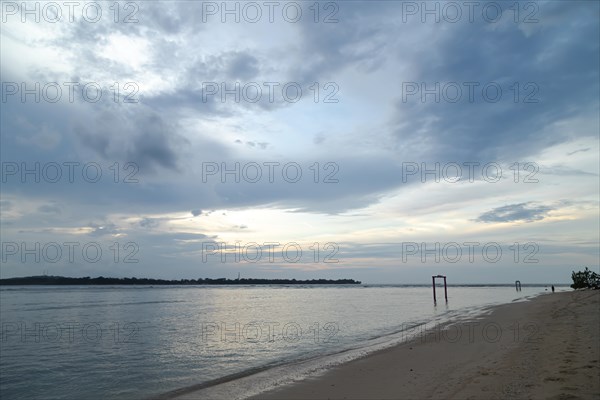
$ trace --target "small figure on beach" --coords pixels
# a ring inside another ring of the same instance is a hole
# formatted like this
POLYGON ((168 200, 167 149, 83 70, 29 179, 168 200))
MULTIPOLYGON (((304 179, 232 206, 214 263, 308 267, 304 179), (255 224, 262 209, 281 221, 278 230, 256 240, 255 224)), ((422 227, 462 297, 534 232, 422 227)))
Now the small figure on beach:
POLYGON ((554 293, 555 292, 555 288, 553 284, 551 287, 552 292, 554 293))

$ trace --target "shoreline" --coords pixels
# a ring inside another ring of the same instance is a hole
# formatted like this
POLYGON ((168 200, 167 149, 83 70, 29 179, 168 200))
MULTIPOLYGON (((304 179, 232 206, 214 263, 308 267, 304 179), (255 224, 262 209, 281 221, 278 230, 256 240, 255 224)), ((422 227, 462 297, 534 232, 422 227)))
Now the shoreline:
MULTIPOLYGON (((485 305, 473 308, 469 307, 463 309, 461 314, 453 316, 451 321, 443 316, 424 322, 420 322, 404 326, 401 330, 372 337, 365 341, 360 342, 356 346, 329 353, 315 355, 310 357, 278 362, 253 368, 205 382, 178 388, 149 398, 150 400, 191 399, 233 399, 244 400, 268 391, 275 387, 290 385, 311 376, 318 376, 332 369, 344 364, 399 345, 411 340, 419 334, 431 330, 430 326, 443 327, 455 321, 469 321, 486 314, 493 308, 506 303, 485 305)), ((529 296, 511 302, 521 302, 530 300, 529 296)))
POLYGON ((600 398, 600 381, 596 377, 600 375, 597 310, 600 304, 600 291, 583 290, 542 294, 527 301, 512 302, 484 308, 480 314, 428 327, 424 324, 399 334, 405 339, 377 350, 358 348, 327 356, 331 360, 323 365, 318 363, 319 358, 263 368, 199 385, 183 388, 160 395, 155 399, 217 399, 226 398, 277 399, 376 399, 451 398, 461 399, 528 398, 600 398))
POLYGON ((582 290, 577 291, 550 293, 538 296, 527 302, 509 303, 492 307, 489 314, 478 317, 457 327, 437 332, 428 331, 409 342, 377 352, 331 369, 323 374, 251 397, 257 399, 450 399, 552 398, 560 399, 598 399, 600 395, 600 364, 599 321, 600 291, 582 290))

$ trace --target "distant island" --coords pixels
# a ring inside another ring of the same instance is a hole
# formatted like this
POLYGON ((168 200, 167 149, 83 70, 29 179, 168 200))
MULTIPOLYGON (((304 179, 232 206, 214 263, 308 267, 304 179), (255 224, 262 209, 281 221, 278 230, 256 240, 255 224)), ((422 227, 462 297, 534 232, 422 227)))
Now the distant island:
POLYGON ((208 278, 172 280, 168 280, 145 278, 119 278, 105 277, 101 276, 96 278, 85 277, 81 278, 77 278, 58 276, 43 276, 20 277, 4 279, 0 279, 0 285, 266 285, 270 284, 301 285, 322 285, 361 284, 361 282, 350 279, 340 279, 336 280, 320 279, 305 280, 287 279, 258 279, 250 278, 234 279, 220 278, 214 279, 208 278))

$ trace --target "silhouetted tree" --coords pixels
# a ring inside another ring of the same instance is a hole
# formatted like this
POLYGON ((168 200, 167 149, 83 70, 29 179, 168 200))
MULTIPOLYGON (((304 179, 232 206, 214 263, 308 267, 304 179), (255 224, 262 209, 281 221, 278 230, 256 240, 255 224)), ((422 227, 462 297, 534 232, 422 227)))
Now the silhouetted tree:
POLYGON ((590 270, 586 267, 584 271, 575 272, 575 271, 572 272, 572 276, 573 284, 570 286, 575 289, 586 288, 600 289, 600 275, 595 272, 590 270))

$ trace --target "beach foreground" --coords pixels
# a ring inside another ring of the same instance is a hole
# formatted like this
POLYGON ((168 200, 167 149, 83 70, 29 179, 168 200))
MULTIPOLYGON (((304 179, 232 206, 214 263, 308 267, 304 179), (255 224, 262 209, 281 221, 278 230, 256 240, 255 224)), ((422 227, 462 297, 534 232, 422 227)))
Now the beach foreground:
POLYGON ((528 302, 520 302, 494 307, 491 313, 474 321, 464 322, 433 331, 400 345, 336 367, 320 375, 260 394, 254 399, 504 399, 508 398, 547 399, 600 399, 600 327, 599 323, 600 291, 583 290, 542 295, 528 302))

